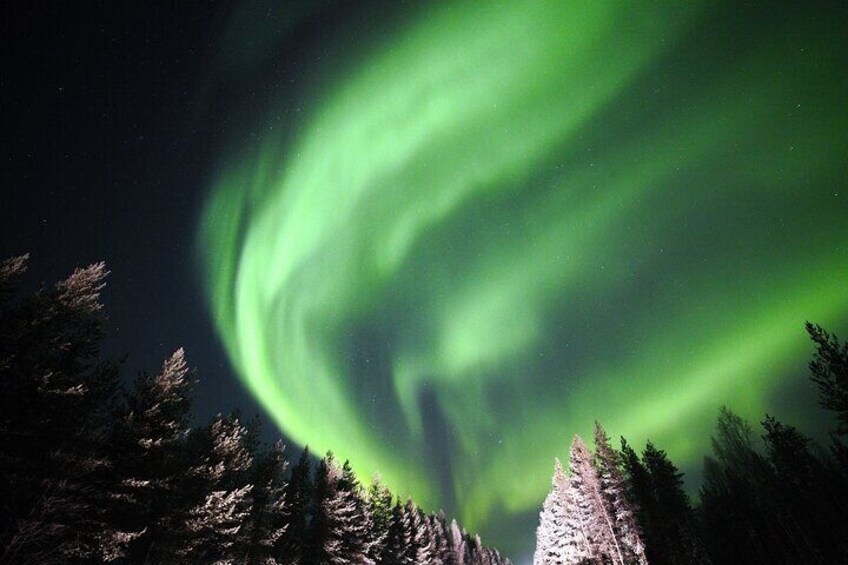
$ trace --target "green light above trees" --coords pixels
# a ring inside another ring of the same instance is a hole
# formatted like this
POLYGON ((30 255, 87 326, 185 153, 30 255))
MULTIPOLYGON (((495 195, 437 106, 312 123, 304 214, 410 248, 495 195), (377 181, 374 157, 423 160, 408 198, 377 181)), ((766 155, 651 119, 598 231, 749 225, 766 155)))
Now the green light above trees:
MULTIPOLYGON (((295 134, 278 125, 252 147, 235 149, 220 169, 204 212, 200 238, 214 320, 241 378, 288 436, 320 453, 331 449, 364 477, 378 470, 395 493, 410 493, 428 509, 457 510, 468 527, 486 532, 499 517, 535 511, 547 490, 552 458, 596 420, 639 445, 650 437, 683 468, 701 461, 719 405, 727 405, 744 417, 760 418, 788 388, 787 373, 802 365, 810 349, 801 330, 805 319, 837 327, 848 310, 848 208, 844 185, 848 144, 846 41, 821 20, 768 18, 745 24, 731 3, 722 12, 673 4, 633 9, 630 4, 533 1, 497 4, 458 2, 425 8, 366 54, 352 53, 345 73, 325 82, 295 134), (738 29, 746 29, 746 37, 727 43, 738 29)), ((282 103, 268 107, 268 124, 284 115, 282 103)))

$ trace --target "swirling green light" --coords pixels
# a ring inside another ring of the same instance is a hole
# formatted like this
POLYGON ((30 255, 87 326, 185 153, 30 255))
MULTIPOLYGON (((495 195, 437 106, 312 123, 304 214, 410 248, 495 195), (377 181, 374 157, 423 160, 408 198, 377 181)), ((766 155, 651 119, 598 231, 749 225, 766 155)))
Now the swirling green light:
POLYGON ((395 492, 409 492, 428 507, 455 506, 468 527, 485 529, 494 515, 534 511, 544 497, 553 456, 561 454, 574 432, 587 434, 595 418, 637 443, 651 436, 684 466, 703 455, 717 407, 724 403, 755 419, 771 406, 783 373, 807 352, 801 329, 804 319, 837 324, 848 305, 848 210, 842 188, 848 152, 845 71, 833 76, 846 52, 845 41, 813 29, 772 22, 757 31, 758 42, 716 65, 701 59, 711 55, 711 25, 722 13, 664 5, 632 10, 629 3, 527 0, 502 3, 455 2, 422 10, 317 98, 295 140, 270 132, 255 147, 237 153, 222 168, 204 212, 200 234, 215 322, 240 376, 288 436, 321 452, 330 448, 366 476, 378 470, 395 492), (681 57, 681 44, 696 54, 681 57))

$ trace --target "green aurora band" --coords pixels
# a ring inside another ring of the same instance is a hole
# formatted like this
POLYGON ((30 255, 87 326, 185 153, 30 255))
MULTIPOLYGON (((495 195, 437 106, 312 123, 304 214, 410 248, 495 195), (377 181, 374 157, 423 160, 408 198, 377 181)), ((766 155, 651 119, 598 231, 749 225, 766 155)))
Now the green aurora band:
MULTIPOLYGON (((319 453, 331 449, 366 477, 377 471, 396 493, 410 493, 427 508, 455 511, 467 527, 493 533, 495 517, 537 512, 549 484, 553 456, 564 456, 573 433, 589 434, 595 418, 636 445, 650 437, 684 467, 693 467, 709 449, 709 435, 719 406, 724 404, 756 422, 791 395, 810 348, 802 332, 805 319, 840 328, 848 311, 848 193, 848 85, 846 35, 824 17, 762 16, 754 30, 732 6, 701 8, 682 2, 628 9, 629 3, 527 0, 502 3, 450 2, 419 9, 361 53, 336 55, 350 61, 307 106, 295 134, 265 127, 257 144, 233 152, 221 167, 203 214, 200 236, 214 320, 241 379, 289 437, 319 453)), ((788 406, 777 417, 803 418, 808 408, 788 406)), ((268 110, 268 124, 282 113, 281 104, 268 110)))

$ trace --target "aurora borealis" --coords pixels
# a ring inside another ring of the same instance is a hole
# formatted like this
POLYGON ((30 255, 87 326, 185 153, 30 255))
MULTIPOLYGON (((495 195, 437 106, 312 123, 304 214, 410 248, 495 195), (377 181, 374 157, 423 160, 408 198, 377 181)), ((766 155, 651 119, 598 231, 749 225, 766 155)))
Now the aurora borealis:
POLYGON ((783 7, 765 13, 729 4, 568 2, 529 1, 432 3, 383 21, 374 7, 374 30, 349 30, 362 44, 327 36, 327 62, 303 62, 316 76, 310 96, 298 98, 299 119, 291 118, 295 95, 283 94, 259 110, 250 141, 233 140, 221 161, 203 213, 198 239, 215 324, 240 378, 289 438, 320 453, 331 449, 366 478, 378 471, 390 487, 432 509, 443 507, 505 548, 530 539, 532 532, 508 532, 511 518, 537 512, 549 484, 553 457, 564 454, 574 432, 589 436, 594 419, 638 445, 650 437, 684 468, 696 465, 709 449, 709 435, 719 406, 726 405, 752 421, 782 409, 796 419, 817 408, 786 406, 810 350, 802 329, 806 319, 844 332, 848 318, 848 41, 837 22, 845 13, 826 14, 814 5, 783 7))

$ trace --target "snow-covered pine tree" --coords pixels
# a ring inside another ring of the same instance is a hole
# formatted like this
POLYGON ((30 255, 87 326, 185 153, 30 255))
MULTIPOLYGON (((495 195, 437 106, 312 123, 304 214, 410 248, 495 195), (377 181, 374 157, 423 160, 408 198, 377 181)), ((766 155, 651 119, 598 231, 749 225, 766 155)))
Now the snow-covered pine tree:
POLYGON ((564 561, 564 550, 562 546, 567 536, 565 520, 567 479, 560 461, 555 458, 555 470, 552 479, 552 487, 545 500, 540 514, 539 523, 536 534, 536 548, 533 561, 535 565, 561 565, 564 561))
POLYGON ((489 549, 492 557, 492 561, 493 565, 512 565, 512 562, 507 558, 501 556, 498 550, 494 549, 489 549))
POLYGON ((398 563, 398 559, 402 549, 402 508, 399 499, 395 499, 390 510, 389 519, 384 541, 380 550, 380 558, 378 563, 388 565, 393 565, 398 563))
POLYGON ((501 558, 500 554, 495 550, 484 546, 478 533, 471 537, 466 535, 470 548, 470 552, 469 565, 505 565, 501 558))
POLYGON ((202 462, 192 469, 191 473, 200 486, 199 499, 190 510, 182 535, 182 544, 176 553, 189 562, 230 563, 241 562, 246 554, 249 543, 249 531, 245 526, 251 513, 253 485, 248 482, 253 459, 248 443, 248 431, 234 415, 225 417, 218 414, 204 435, 202 445, 202 462))
POLYGON ((609 439, 601 424, 596 421, 594 435, 596 451, 594 461, 600 478, 603 497, 607 510, 607 514, 612 516, 614 536, 617 540, 623 556, 623 562, 629 565, 647 565, 647 558, 645 554, 645 549, 636 515, 635 508, 627 497, 626 484, 621 471, 621 462, 619 454, 610 446, 609 439))
POLYGON ((471 551, 472 555, 471 562, 474 565, 491 565, 491 560, 487 550, 483 545, 479 534, 475 534, 471 539, 471 551))
POLYGON ((402 563, 405 546, 404 535, 404 510, 399 497, 394 503, 391 509, 391 516, 382 555, 381 565, 397 565, 402 563))
POLYGON ((565 524, 566 538, 563 544, 564 553, 563 563, 570 564, 595 564, 601 561, 598 549, 594 544, 592 538, 593 522, 587 514, 587 509, 580 504, 585 500, 577 490, 574 482, 569 478, 565 492, 565 524))
POLYGON ((99 549, 99 538, 104 526, 102 493, 106 490, 103 480, 110 465, 106 452, 108 431, 118 379, 116 366, 97 361, 104 323, 99 298, 107 272, 103 262, 80 269, 51 289, 43 289, 31 296, 13 299, 17 281, 26 271, 28 255, 0 262, 0 446, 3 459, 0 477, 0 498, 3 502, 0 516, 0 562, 60 563, 94 558, 99 549))
POLYGON ((173 555, 175 531, 181 528, 189 502, 184 500, 180 486, 186 479, 188 468, 185 451, 185 440, 189 430, 190 391, 193 385, 186 362, 183 349, 178 349, 164 363, 157 375, 142 374, 136 381, 134 389, 126 397, 126 407, 116 426, 112 443, 114 447, 116 484, 112 491, 111 528, 103 533, 102 556, 106 562, 124 559, 131 561, 154 560, 173 555))
POLYGON ((457 565, 470 565, 470 550, 467 539, 468 537, 466 530, 460 528, 456 520, 451 520, 450 531, 450 541, 454 560, 457 565))
POLYGON ((570 471, 568 495, 571 506, 566 514, 572 522, 570 529, 579 528, 587 541, 585 562, 609 562, 619 565, 623 560, 614 532, 611 517, 607 512, 603 501, 600 478, 592 462, 592 456, 580 437, 576 435, 571 445, 569 467, 570 471))
POLYGON ((444 565, 455 565, 455 560, 451 549, 450 540, 446 518, 443 512, 441 512, 431 515, 431 527, 435 541, 438 562, 444 565))
POLYGON ((438 554, 437 543, 430 516, 426 515, 420 508, 417 508, 418 519, 417 517, 418 527, 415 533, 415 544, 417 548, 417 559, 418 563, 430 563, 434 565, 441 565, 441 561, 438 554))
POLYGON ((319 468, 318 484, 321 495, 316 508, 315 525, 316 536, 314 540, 316 551, 315 562, 319 564, 344 565, 354 563, 364 565, 374 565, 374 561, 369 557, 371 542, 371 518, 361 494, 361 487, 347 462, 341 468, 329 452, 319 468))
POLYGON ((341 506, 352 509, 347 521, 340 523, 344 528, 349 555, 349 559, 344 563, 360 563, 364 565, 373 565, 374 561, 369 557, 374 541, 372 536, 373 528, 373 520, 364 496, 363 489, 348 461, 342 465, 342 474, 341 479, 337 484, 337 492, 345 503, 341 506))
POLYGON ((410 497, 403 506, 403 548, 401 562, 405 565, 411 565, 419 563, 418 554, 420 549, 418 544, 420 540, 419 536, 420 522, 420 514, 418 509, 410 497))
POLYGON ((378 563, 382 563, 387 552, 387 547, 392 518, 393 495, 383 483, 379 475, 375 475, 369 487, 366 499, 368 510, 372 518, 371 546, 369 557, 378 563))
POLYGON ((301 453, 297 463, 292 470, 287 490, 288 518, 285 531, 280 541, 281 550, 280 554, 283 564, 294 565, 305 562, 305 552, 311 549, 307 545, 309 534, 307 526, 314 516, 315 486, 312 477, 309 449, 308 445, 301 453))
POLYGON ((559 460, 555 458, 555 470, 552 479, 552 489, 545 501, 540 517, 540 525, 537 531, 537 548, 534 557, 534 565, 552 565, 594 563, 598 561, 597 550, 591 545, 589 521, 586 510, 578 505, 581 499, 569 477, 567 477, 559 460))
POLYGON ((646 554, 650 559, 650 563, 657 563, 657 552, 662 552, 661 524, 657 523, 657 504, 650 474, 636 452, 628 443, 625 438, 621 436, 621 458, 623 472, 626 478, 627 492, 628 499, 633 503, 644 541, 646 545, 646 554))
POLYGON ((260 565, 277 565, 281 562, 277 559, 282 553, 281 540, 286 531, 289 513, 286 491, 287 484, 285 478, 288 462, 285 457, 285 448, 281 441, 277 441, 271 448, 258 459, 254 465, 252 483, 254 487, 253 491, 252 512, 248 522, 249 530, 248 554, 244 563, 260 565))

